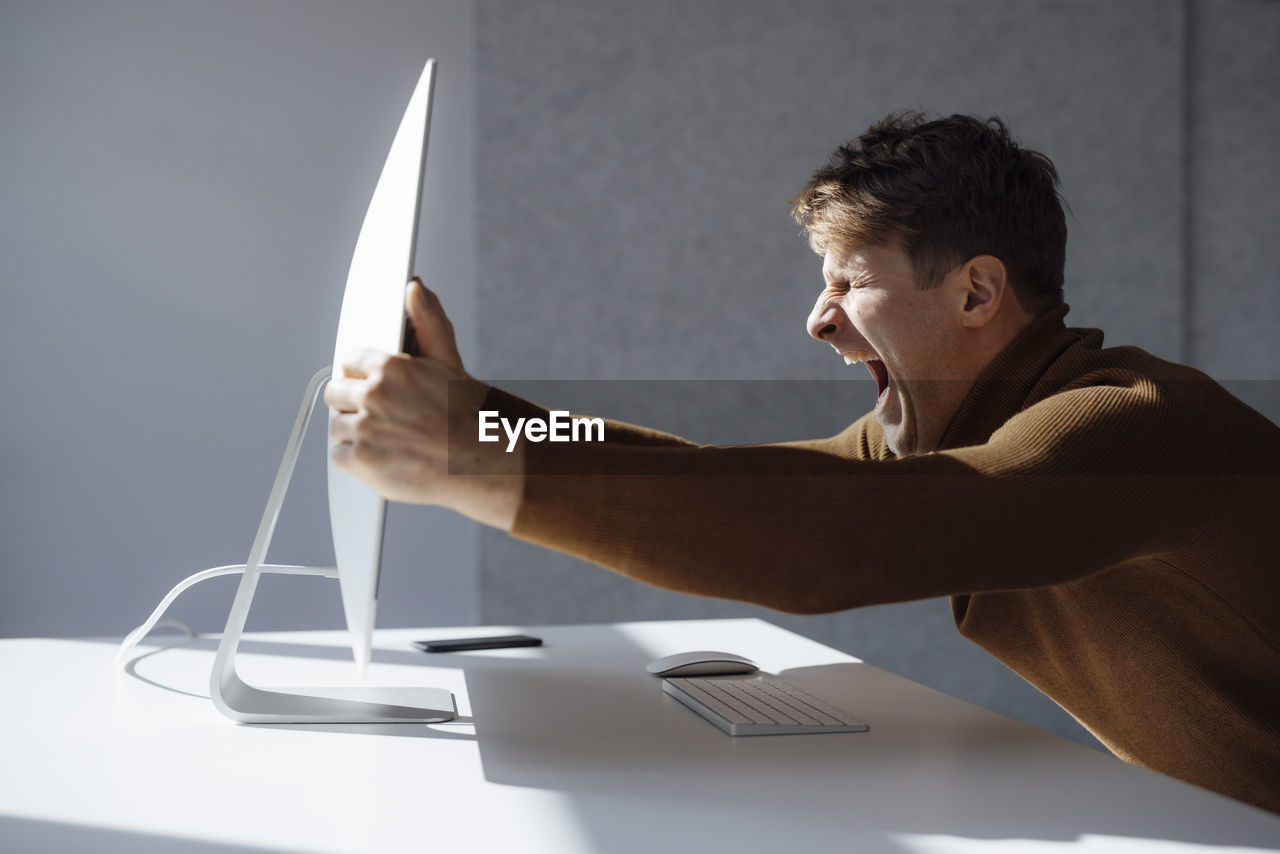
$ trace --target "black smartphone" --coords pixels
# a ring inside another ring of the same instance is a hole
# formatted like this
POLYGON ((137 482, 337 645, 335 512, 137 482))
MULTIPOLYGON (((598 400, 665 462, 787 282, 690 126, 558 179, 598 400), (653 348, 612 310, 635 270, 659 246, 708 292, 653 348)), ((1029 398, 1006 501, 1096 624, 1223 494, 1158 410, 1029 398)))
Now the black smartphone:
POLYGON ((427 652, 449 652, 520 647, 533 647, 542 645, 542 639, 525 635, 509 635, 503 636, 412 641, 413 646, 427 652))

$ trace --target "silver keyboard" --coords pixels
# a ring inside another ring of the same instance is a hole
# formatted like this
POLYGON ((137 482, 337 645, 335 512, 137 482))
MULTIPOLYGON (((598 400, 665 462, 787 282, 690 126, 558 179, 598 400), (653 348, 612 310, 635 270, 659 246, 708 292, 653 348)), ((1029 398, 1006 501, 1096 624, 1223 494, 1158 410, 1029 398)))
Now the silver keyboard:
POLYGON ((734 679, 670 678, 663 680, 664 691, 730 735, 735 736, 826 732, 866 732, 869 728, 867 724, 819 700, 776 677, 766 675, 734 679))

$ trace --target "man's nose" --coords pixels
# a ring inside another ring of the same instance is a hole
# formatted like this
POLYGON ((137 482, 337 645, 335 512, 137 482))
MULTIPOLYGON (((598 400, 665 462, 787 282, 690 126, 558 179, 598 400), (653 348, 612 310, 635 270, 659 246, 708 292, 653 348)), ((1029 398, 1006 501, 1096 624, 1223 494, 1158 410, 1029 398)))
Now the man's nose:
POLYGON ((837 307, 828 303, 820 298, 816 303, 807 320, 806 326, 809 334, 815 339, 825 342, 839 330, 841 314, 837 307))

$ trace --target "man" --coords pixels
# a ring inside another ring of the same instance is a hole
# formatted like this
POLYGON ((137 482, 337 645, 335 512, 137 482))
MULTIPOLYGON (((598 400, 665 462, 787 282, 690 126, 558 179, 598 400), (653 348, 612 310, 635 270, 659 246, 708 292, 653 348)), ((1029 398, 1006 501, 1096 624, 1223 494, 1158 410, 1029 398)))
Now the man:
POLYGON ((437 299, 415 282, 407 300, 423 358, 360 352, 328 390, 338 462, 395 500, 442 504, 519 536, 673 590, 750 601, 786 611, 816 612, 947 595, 959 629, 1066 708, 1119 756, 1274 811, 1280 804, 1280 430, 1200 373, 1131 348, 1103 349, 1100 331, 1065 328, 1062 290, 1066 232, 1054 168, 1045 156, 1018 147, 1000 121, 957 116, 931 121, 914 115, 889 117, 834 154, 793 204, 823 262, 824 286, 807 324, 810 333, 852 363, 864 362, 878 383, 875 410, 832 438, 746 448, 702 447, 662 433, 610 422, 602 443, 520 443, 514 452, 477 441, 477 409, 499 409, 505 417, 546 417, 547 412, 467 377, 437 299))

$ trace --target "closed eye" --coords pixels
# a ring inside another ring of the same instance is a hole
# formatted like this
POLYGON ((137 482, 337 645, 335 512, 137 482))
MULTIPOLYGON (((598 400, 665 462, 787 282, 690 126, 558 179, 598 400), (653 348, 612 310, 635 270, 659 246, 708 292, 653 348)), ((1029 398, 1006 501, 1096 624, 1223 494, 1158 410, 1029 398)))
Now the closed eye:
POLYGON ((850 284, 847 282, 833 282, 827 284, 823 292, 824 296, 829 294, 836 295, 847 292, 850 288, 850 284))

